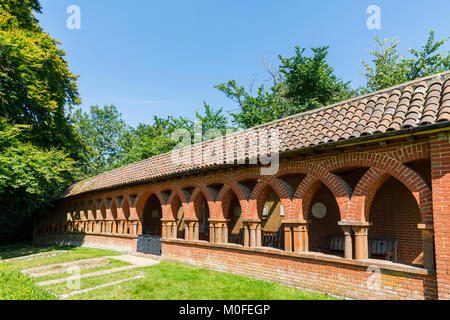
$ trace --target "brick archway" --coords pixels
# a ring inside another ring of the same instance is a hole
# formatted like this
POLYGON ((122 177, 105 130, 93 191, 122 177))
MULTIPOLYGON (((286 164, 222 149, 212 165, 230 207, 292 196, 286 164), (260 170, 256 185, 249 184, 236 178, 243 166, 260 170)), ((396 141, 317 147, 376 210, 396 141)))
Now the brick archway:
POLYGON ((274 177, 267 178, 261 177, 253 190, 249 200, 249 211, 256 215, 251 218, 257 219, 261 218, 265 200, 269 195, 272 190, 276 193, 286 213, 290 211, 291 203, 291 198, 292 190, 290 190, 290 186, 285 183, 281 179, 274 177))
POLYGON ((307 195, 311 201, 315 192, 319 188, 310 190, 317 180, 324 184, 332 192, 339 207, 341 219, 345 219, 350 206, 352 191, 351 187, 342 179, 337 175, 330 172, 327 169, 320 166, 309 163, 304 163, 296 162, 285 167, 284 166, 276 176, 279 177, 289 174, 304 174, 310 178, 305 177, 296 190, 292 199, 291 208, 289 211, 289 217, 293 219, 304 219, 309 209, 310 201, 305 201, 304 199, 307 195))

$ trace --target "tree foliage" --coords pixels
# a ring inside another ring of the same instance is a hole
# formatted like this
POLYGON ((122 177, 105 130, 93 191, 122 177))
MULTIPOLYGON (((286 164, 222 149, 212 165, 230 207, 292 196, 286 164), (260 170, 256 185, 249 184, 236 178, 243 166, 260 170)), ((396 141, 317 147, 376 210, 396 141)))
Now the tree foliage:
POLYGON ((81 109, 77 109, 74 113, 72 118, 75 128, 82 138, 83 142, 87 149, 86 164, 81 167, 82 172, 84 177, 88 177, 116 168, 122 161, 123 150, 121 144, 129 128, 114 105, 102 107, 96 106, 92 106, 89 113, 83 113, 81 109))
POLYGON ((9 125, 4 118, 0 118, 0 205, 4 214, 0 214, 0 242, 5 241, 23 229, 29 228, 32 218, 32 213, 39 209, 43 214, 51 205, 51 200, 64 188, 75 180, 76 162, 69 158, 67 154, 55 148, 49 149, 44 149, 29 142, 30 127, 21 125, 9 125))
POLYGON ((450 70, 450 54, 449 50, 446 54, 439 52, 448 39, 436 40, 434 31, 432 29, 425 44, 419 50, 413 49, 408 50, 411 56, 410 58, 405 58, 400 55, 398 46, 399 42, 395 39, 385 39, 382 41, 377 37, 375 37, 378 47, 374 50, 369 51, 372 56, 372 64, 362 61, 366 71, 362 74, 366 77, 367 85, 363 89, 363 93, 380 90, 386 88, 417 79, 423 77, 450 70))
POLYGON ((233 80, 218 85, 215 87, 239 105, 239 111, 230 113, 233 118, 233 123, 242 128, 249 128, 264 123, 346 99, 356 95, 356 91, 352 90, 349 82, 344 82, 334 74, 334 69, 327 63, 328 47, 311 48, 313 56, 305 56, 305 49, 295 48, 295 56, 285 58, 279 56, 280 63, 277 72, 271 73, 273 84, 267 91, 264 85, 259 86, 255 95, 240 86, 233 80))
POLYGON ((0 215, 0 242, 29 229, 32 225, 32 214, 38 210, 44 212, 52 199, 77 178, 77 162, 83 159, 84 147, 69 120, 66 110, 80 103, 76 82, 77 77, 71 74, 64 58, 64 52, 57 47, 59 43, 41 30, 32 11, 40 12, 40 5, 38 0, 15 1, 11 0, 0 0, 0 178, 0 205, 4 214, 0 215))

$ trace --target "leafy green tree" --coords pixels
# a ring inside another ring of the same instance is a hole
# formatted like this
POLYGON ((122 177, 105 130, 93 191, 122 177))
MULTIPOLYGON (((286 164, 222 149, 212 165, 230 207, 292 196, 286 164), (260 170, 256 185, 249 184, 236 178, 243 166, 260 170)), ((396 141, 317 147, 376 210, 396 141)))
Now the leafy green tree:
POLYGON ((202 135, 206 134, 208 130, 216 130, 222 135, 226 134, 227 129, 229 129, 228 125, 228 121, 227 117, 223 113, 223 108, 216 110, 209 105, 204 101, 204 114, 200 113, 197 109, 196 114, 196 121, 199 127, 201 126, 202 130, 202 135))
POLYGON ((245 87, 237 85, 236 81, 232 80, 224 84, 217 85, 216 88, 225 94, 229 98, 238 104, 239 108, 239 112, 229 112, 233 119, 233 123, 239 127, 244 128, 249 128, 293 114, 293 107, 290 102, 283 98, 281 94, 275 89, 265 90, 264 85, 261 85, 257 90, 256 95, 253 95, 245 89, 245 87))
POLYGON ((202 141, 215 137, 214 132, 209 131, 212 129, 217 130, 217 134, 225 134, 228 127, 228 119, 223 113, 222 109, 216 110, 204 102, 204 112, 197 111, 195 121, 182 117, 177 118, 172 116, 165 118, 154 117, 154 122, 150 125, 142 123, 126 132, 120 144, 123 150, 121 165, 124 165, 135 162, 172 151, 177 145, 180 142, 174 138, 173 134, 179 129, 183 129, 191 137, 191 143, 202 141))
POLYGON ((326 61, 329 46, 312 48, 313 56, 311 57, 304 56, 305 49, 295 48, 295 56, 288 58, 279 57, 281 62, 280 71, 283 76, 284 74, 285 90, 283 96, 295 105, 299 107, 299 111, 304 111, 312 109, 319 106, 323 106, 344 100, 354 96, 356 92, 350 89, 350 82, 344 82, 334 74, 334 70, 326 61))
POLYGON ((67 154, 55 148, 47 149, 36 146, 29 142, 30 126, 8 124, 5 118, 0 117, 0 206, 5 214, 0 214, 0 243, 6 241, 16 235, 26 231, 30 232, 32 225, 32 214, 38 210, 42 213, 51 206, 51 200, 76 178, 76 162, 69 158, 67 154))
POLYGON ((153 125, 140 124, 135 128, 131 128, 125 135, 121 143, 121 145, 124 151, 123 154, 121 164, 124 165, 145 159, 171 151, 177 143, 171 139, 171 133, 178 128, 191 125, 188 120, 182 118, 180 119, 174 119, 173 117, 169 117, 166 119, 159 118, 155 116, 153 125))
POLYGON ((233 80, 215 87, 239 105, 239 112, 232 112, 233 123, 242 128, 249 128, 261 124, 343 100, 355 96, 357 92, 350 88, 350 83, 343 81, 335 75, 332 67, 327 63, 328 47, 311 48, 313 55, 309 57, 304 55, 305 49, 296 48, 294 57, 284 58, 279 55, 280 65, 275 73, 268 70, 274 83, 269 89, 265 89, 264 85, 259 86, 255 95, 248 91, 242 86, 240 86, 233 80))
POLYGON ((58 48, 59 43, 41 30, 32 12, 34 10, 40 12, 40 6, 38 1, 23 1, 1 0, 0 5, 0 116, 7 118, 11 124, 23 124, 31 126, 30 138, 33 143, 45 147, 54 147, 63 148, 79 161, 83 156, 83 148, 67 117, 66 108, 71 108, 80 103, 76 82, 77 78, 69 71, 67 63, 64 59, 65 52, 58 48))
POLYGON ((80 103, 76 83, 77 77, 70 72, 62 50, 58 48, 59 44, 40 28, 33 12, 40 12, 41 8, 38 0, 0 0, 0 206, 5 214, 0 214, 0 243, 15 237, 31 237, 33 213, 44 212, 51 204, 51 200, 78 177, 77 162, 83 159, 85 150, 67 115, 67 110, 80 103))
POLYGON ((390 87, 423 77, 450 70, 450 50, 445 54, 439 52, 449 38, 435 41, 435 31, 430 31, 429 36, 425 44, 420 50, 413 49, 409 49, 409 53, 413 56, 410 58, 405 58, 400 56, 398 47, 399 41, 386 39, 382 41, 377 37, 375 37, 378 47, 374 50, 369 51, 373 57, 372 64, 362 61, 365 68, 364 75, 368 84, 362 90, 363 93, 375 91, 390 87))
POLYGON ((127 133, 129 128, 114 105, 102 107, 96 106, 92 106, 89 113, 83 113, 81 109, 78 109, 74 112, 72 120, 76 129, 79 133, 88 150, 87 154, 88 160, 82 167, 82 171, 85 177, 89 177, 115 168, 121 164, 121 158, 123 154, 123 149, 121 146, 122 141, 127 133))

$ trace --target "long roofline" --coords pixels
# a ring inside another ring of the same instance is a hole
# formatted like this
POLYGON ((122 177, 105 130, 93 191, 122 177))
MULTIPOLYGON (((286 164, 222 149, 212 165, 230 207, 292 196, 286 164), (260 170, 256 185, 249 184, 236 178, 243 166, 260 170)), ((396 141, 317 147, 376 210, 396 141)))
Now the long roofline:
MULTIPOLYGON (((202 149, 219 144, 223 145, 224 138, 239 138, 245 141, 250 135, 261 129, 276 128, 281 131, 281 144, 280 153, 296 151, 322 146, 345 143, 359 139, 371 140, 374 135, 378 137, 386 134, 393 136, 415 131, 422 131, 436 126, 443 127, 450 126, 450 70, 435 75, 429 76, 357 97, 297 114, 226 135, 209 141, 199 142, 182 150, 191 150, 202 149), (362 127, 372 124, 373 131, 363 132, 362 127), (424 90, 416 90, 421 86, 424 90), (346 131, 347 125, 351 126, 346 131)), ((170 165, 172 151, 160 155, 121 167, 81 181, 69 187, 61 197, 69 197, 89 192, 105 190, 140 183, 144 183, 157 179, 169 177, 206 168, 220 167, 225 164, 205 163, 198 165, 192 165, 181 168, 170 165)), ((242 141, 236 141, 235 148, 242 149, 242 141)), ((244 159, 235 158, 235 161, 244 159)))

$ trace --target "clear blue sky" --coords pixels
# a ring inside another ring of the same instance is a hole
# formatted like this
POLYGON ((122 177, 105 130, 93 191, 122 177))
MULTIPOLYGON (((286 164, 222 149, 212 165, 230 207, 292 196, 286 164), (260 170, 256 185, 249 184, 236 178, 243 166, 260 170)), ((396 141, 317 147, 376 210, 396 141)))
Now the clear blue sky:
POLYGON ((213 87, 217 84, 233 79, 246 86, 255 74, 260 82, 266 79, 260 60, 263 56, 269 61, 277 62, 277 55, 293 56, 295 46, 308 47, 330 45, 329 61, 339 76, 356 87, 364 83, 361 60, 370 58, 366 49, 375 47, 374 35, 384 38, 398 36, 401 48, 416 48, 425 42, 430 29, 435 29, 438 39, 450 36, 450 0, 421 1, 411 0, 355 0, 351 1, 261 0, 181 0, 177 1, 125 0, 41 0, 44 14, 37 16, 43 29, 60 42, 67 55, 71 71, 80 76, 79 85, 84 111, 91 105, 115 104, 128 124, 151 123, 154 115, 164 117, 171 114, 192 117, 196 109, 203 109, 203 101, 226 110, 236 110, 236 105, 213 87), (78 5, 81 10, 81 30, 69 30, 66 26, 67 15, 66 10, 69 5, 78 5), (381 30, 370 30, 365 26, 368 15, 365 10, 371 5, 378 5, 381 10, 381 30))

